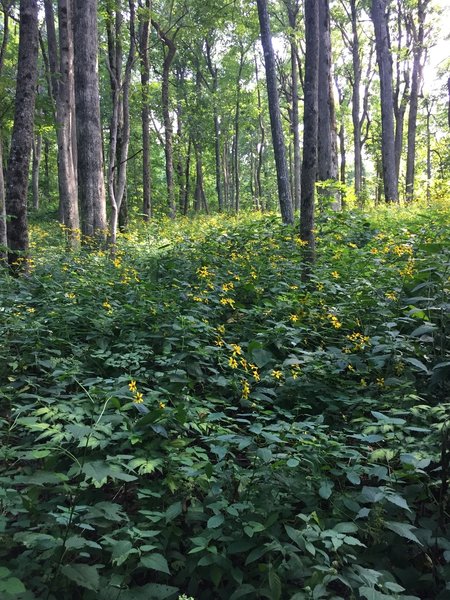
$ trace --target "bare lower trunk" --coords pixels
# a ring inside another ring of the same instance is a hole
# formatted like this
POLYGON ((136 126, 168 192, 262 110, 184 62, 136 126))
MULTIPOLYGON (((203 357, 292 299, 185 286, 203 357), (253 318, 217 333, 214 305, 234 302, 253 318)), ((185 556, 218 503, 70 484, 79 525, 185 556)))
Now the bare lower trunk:
POLYGON ((97 24, 97 0, 74 0, 74 26, 76 122, 77 128, 78 168, 79 194, 82 220, 82 233, 89 238, 97 237, 102 241, 105 236, 107 228, 106 215, 106 200, 103 169, 103 158, 99 96, 98 67, 97 55, 98 47, 97 24))
POLYGON ((6 259, 7 240, 6 221, 6 212, 5 195, 5 191, 3 169, 2 144, 1 137, 0 140, 0 266, 6 259))
MULTIPOLYGON (((315 185, 317 169, 318 112, 319 55, 319 7, 315 0, 305 0, 305 26, 306 48, 304 96, 304 126, 301 192, 300 237, 306 244, 305 260, 307 264, 312 264, 315 260, 314 212, 315 190, 315 185)), ((306 268, 303 274, 303 279, 307 279, 310 270, 306 268)))
POLYGON ((152 216, 151 181, 150 148, 150 120, 149 97, 150 66, 149 63, 149 34, 150 14, 151 4, 150 0, 145 0, 145 4, 140 4, 141 11, 139 13, 140 22, 139 41, 139 46, 141 81, 141 91, 142 105, 141 114, 142 142, 143 148, 142 157, 143 195, 143 215, 144 221, 148 221, 152 216))
POLYGON ((394 126, 393 96, 392 81, 392 60, 388 40, 388 32, 386 18, 386 0, 372 0, 372 6, 371 13, 375 31, 377 59, 379 69, 382 123, 382 158, 385 202, 398 202, 398 181, 396 172, 394 126))
POLYGON ((39 190, 39 182, 40 168, 42 152, 42 135, 38 132, 33 139, 32 152, 32 186, 33 208, 34 210, 38 210, 40 205, 39 190))
POLYGON ((289 177, 286 156, 286 151, 280 113, 275 61, 267 5, 267 0, 257 0, 258 12, 266 73, 266 78, 273 145, 277 174, 277 182, 280 208, 283 222, 291 225, 294 221, 294 215, 289 186, 289 177))
POLYGON ((351 0, 352 42, 353 85, 352 88, 352 112, 353 134, 354 156, 354 188, 357 201, 359 204, 362 188, 362 159, 361 136, 361 123, 360 116, 361 106, 360 96, 361 76, 362 72, 360 54, 360 48, 357 17, 356 0, 351 0))
POLYGON ((19 44, 14 121, 7 171, 6 186, 6 211, 8 219, 7 230, 8 261, 14 272, 24 268, 16 263, 20 257, 25 257, 29 247, 27 213, 27 198, 29 166, 33 134, 35 98, 37 75, 38 35, 38 11, 37 0, 21 0, 20 6, 19 44))

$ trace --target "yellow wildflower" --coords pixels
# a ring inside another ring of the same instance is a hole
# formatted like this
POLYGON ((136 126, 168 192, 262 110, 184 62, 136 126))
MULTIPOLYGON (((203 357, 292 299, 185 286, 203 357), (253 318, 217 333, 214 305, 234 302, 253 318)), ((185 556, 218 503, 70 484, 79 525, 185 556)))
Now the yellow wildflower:
POLYGON ((296 323, 299 320, 298 315, 294 314, 291 314, 289 318, 292 323, 296 323))
POLYGON ((234 357, 230 357, 228 363, 231 368, 236 369, 238 368, 238 364, 235 358, 234 357))
POLYGON ((247 380, 243 379, 245 380, 242 380, 242 386, 241 390, 242 398, 244 399, 248 399, 251 389, 249 384, 247 380))
POLYGON ((233 350, 233 356, 241 355, 242 354, 242 350, 240 346, 236 344, 231 344, 231 346, 233 350))
POLYGON ((102 304, 103 308, 109 312, 111 312, 112 311, 112 307, 110 303, 108 301, 104 301, 102 304))
POLYGON ((135 380, 131 380, 129 384, 128 385, 129 389, 131 393, 136 393, 137 391, 137 384, 135 380))
POLYGON ((143 398, 143 394, 139 392, 136 392, 133 399, 134 403, 139 404, 143 403, 144 402, 143 398))
POLYGON ((209 271, 207 266, 203 266, 199 268, 198 268, 196 272, 199 278, 206 278, 211 276, 212 275, 209 271))
POLYGON ((339 273, 337 271, 333 271, 332 273, 331 271, 331 276, 336 279, 339 279, 340 277, 339 273))
POLYGON ((160 409, 164 409, 166 406, 166 404, 160 401, 159 403, 159 407, 160 409))
POLYGON ((278 380, 282 379, 283 375, 282 371, 278 370, 272 370, 271 372, 271 376, 277 380, 278 380))

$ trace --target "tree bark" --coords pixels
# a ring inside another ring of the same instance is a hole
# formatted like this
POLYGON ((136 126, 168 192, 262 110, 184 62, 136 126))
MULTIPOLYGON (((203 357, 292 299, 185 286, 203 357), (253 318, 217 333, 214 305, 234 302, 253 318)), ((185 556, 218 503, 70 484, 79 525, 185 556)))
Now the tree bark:
POLYGON ((42 153, 42 134, 36 133, 33 140, 32 149, 32 186, 33 208, 34 210, 38 210, 40 205, 39 190, 39 182, 40 168, 42 153))
POLYGON ((143 215, 144 221, 148 221, 152 216, 151 164, 150 161, 150 119, 149 96, 150 69, 149 58, 149 46, 150 18, 151 4, 150 0, 145 0, 145 4, 141 1, 139 5, 140 7, 139 18, 140 22, 139 27, 139 46, 141 89, 142 106, 141 111, 142 143, 143 147, 142 160, 143 194, 143 215))
POLYGON ((273 147, 276 165, 279 202, 283 223, 288 224, 294 224, 294 215, 290 191, 288 170, 285 145, 280 113, 274 52, 273 48, 267 4, 267 0, 257 0, 258 13, 260 26, 261 38, 264 55, 270 119, 271 125, 273 147))
POLYGON ((103 167, 102 136, 101 129, 99 93, 98 68, 97 0, 74 0, 74 29, 75 75, 76 123, 77 134, 79 195, 82 221, 82 234, 88 238, 97 238, 103 242, 107 230, 106 213, 106 200, 103 167))
POLYGON ((360 49, 357 14, 356 0, 350 0, 352 31, 352 58, 353 74, 352 97, 352 112, 353 134, 354 158, 354 188, 355 194, 358 204, 361 204, 362 181, 362 159, 361 136, 361 125, 360 116, 361 108, 360 91, 362 70, 361 65, 360 49))
MULTIPOLYGON (((304 126, 301 192, 300 237, 306 243, 305 258, 307 265, 314 263, 315 257, 314 214, 315 186, 318 163, 317 155, 318 135, 318 94, 319 72, 319 7, 316 0, 305 0, 305 26, 306 48, 304 94, 304 126)), ((308 266, 303 273, 303 279, 308 279, 309 271, 308 266)))
POLYGON ((29 247, 27 213, 27 199, 29 164, 33 137, 34 115, 37 74, 38 40, 38 9, 37 0, 21 0, 20 7, 19 42, 14 121, 7 169, 6 186, 6 211, 8 219, 7 228, 8 262, 14 273, 26 269, 26 261, 18 265, 18 258, 25 258, 29 247))
MULTIPOLYGON (((335 111, 333 92, 331 68, 331 45, 329 0, 319 0, 319 72, 318 95, 318 168, 317 177, 318 181, 337 181, 338 177, 337 138, 335 111)), ((332 206, 333 210, 340 210, 340 197, 336 189, 331 186, 322 188, 322 195, 333 199, 332 206)))
POLYGON ((166 165, 166 177, 168 200, 169 216, 173 219, 176 215, 174 179, 173 144, 173 126, 170 113, 170 104, 169 79, 171 66, 176 53, 176 46, 173 40, 164 32, 159 24, 152 17, 151 22, 163 44, 167 49, 163 63, 162 86, 161 92, 162 96, 162 106, 165 135, 165 145, 164 145, 166 165))
MULTIPOLYGON (((3 164, 2 141, 0 131, 0 265, 6 262, 7 256, 7 235, 6 214, 5 191, 3 164)), ((4 58, 9 38, 9 13, 7 8, 3 7, 3 35, 2 44, 0 48, 0 77, 2 72, 4 63, 4 58)))
POLYGON ((416 27, 413 17, 410 21, 411 25, 413 41, 413 66, 410 99, 410 106, 408 119, 406 175, 406 202, 411 202, 414 198, 415 167, 416 149, 416 134, 417 122, 418 102, 420 89, 422 82, 422 58, 424 45, 426 8, 430 0, 418 0, 418 22, 416 27))
POLYGON ((382 155, 384 194, 386 202, 398 202, 398 181, 396 172, 395 153, 394 122, 392 76, 392 60, 388 40, 388 31, 386 17, 386 0, 372 0, 371 15, 375 32, 377 57, 380 79, 380 91, 382 122, 382 155))
POLYGON ((213 64, 211 54, 211 47, 207 37, 205 41, 207 65, 212 78, 213 108, 214 132, 215 164, 216 190, 217 194, 219 212, 223 212, 224 206, 221 178, 221 163, 220 140, 220 125, 218 109, 218 67, 213 64))

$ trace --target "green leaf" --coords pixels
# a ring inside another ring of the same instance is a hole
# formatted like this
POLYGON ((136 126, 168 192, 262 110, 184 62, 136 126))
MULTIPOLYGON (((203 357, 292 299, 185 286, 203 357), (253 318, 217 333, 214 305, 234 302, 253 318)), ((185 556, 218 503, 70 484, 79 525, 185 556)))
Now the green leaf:
POLYGON ((281 597, 282 587, 280 578, 272 566, 271 566, 269 570, 268 578, 269 582, 269 587, 272 593, 272 600, 279 600, 281 597))
POLYGON ((218 514, 220 515, 215 515, 209 518, 207 524, 207 528, 212 529, 219 527, 224 521, 225 520, 223 514, 218 514))
POLYGON ((319 489, 319 493, 320 497, 326 500, 331 496, 333 489, 334 485, 332 481, 328 480, 323 480, 319 489))
POLYGON ((75 563, 70 565, 66 565, 61 568, 61 571, 63 575, 80 586, 93 591, 97 591, 99 588, 99 574, 96 566, 92 566, 83 564, 77 564, 75 563))
POLYGON ((162 555, 158 553, 147 555, 141 557, 140 563, 147 568, 157 571, 165 573, 170 575, 170 572, 168 564, 166 560, 162 555))
POLYGON ((113 547, 112 552, 111 558, 113 565, 120 566, 128 557, 133 548, 132 543, 128 540, 120 540, 115 543, 113 547))
POLYGON ((229 597, 229 600, 237 600, 251 594, 253 598, 255 597, 255 593, 256 591, 255 587, 249 584, 242 584, 244 585, 240 585, 238 589, 229 597))
POLYGON ((289 458, 286 464, 289 468, 293 468, 297 467, 300 463, 300 462, 298 459, 294 458, 289 458))
POLYGON ((387 501, 391 502, 393 504, 410 512, 411 512, 411 510, 408 505, 405 499, 402 497, 396 494, 387 494, 385 497, 387 501))
POLYGON ((392 596, 384 594, 374 589, 375 588, 370 588, 366 586, 361 586, 359 590, 360 595, 368 600, 392 600, 392 596))
POLYGON ((418 369, 428 374, 429 372, 428 368, 419 360, 413 357, 404 357, 403 360, 414 366, 418 369))
POLYGON ((385 521, 385 526, 392 531, 400 536, 405 538, 418 544, 422 547, 422 544, 416 536, 411 531, 417 528, 407 523, 401 523, 397 522, 385 521))
POLYGON ((0 592, 4 592, 9 595, 15 595, 25 593, 26 589, 23 583, 18 578, 14 577, 8 577, 10 578, 0 580, 0 592))

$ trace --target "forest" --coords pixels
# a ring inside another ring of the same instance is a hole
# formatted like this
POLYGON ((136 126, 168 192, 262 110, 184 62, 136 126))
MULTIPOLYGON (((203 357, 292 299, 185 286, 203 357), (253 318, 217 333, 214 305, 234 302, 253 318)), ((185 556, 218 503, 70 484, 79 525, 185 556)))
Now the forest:
POLYGON ((450 600, 450 74, 449 1, 433 0, 0 0, 0 600, 450 600))

